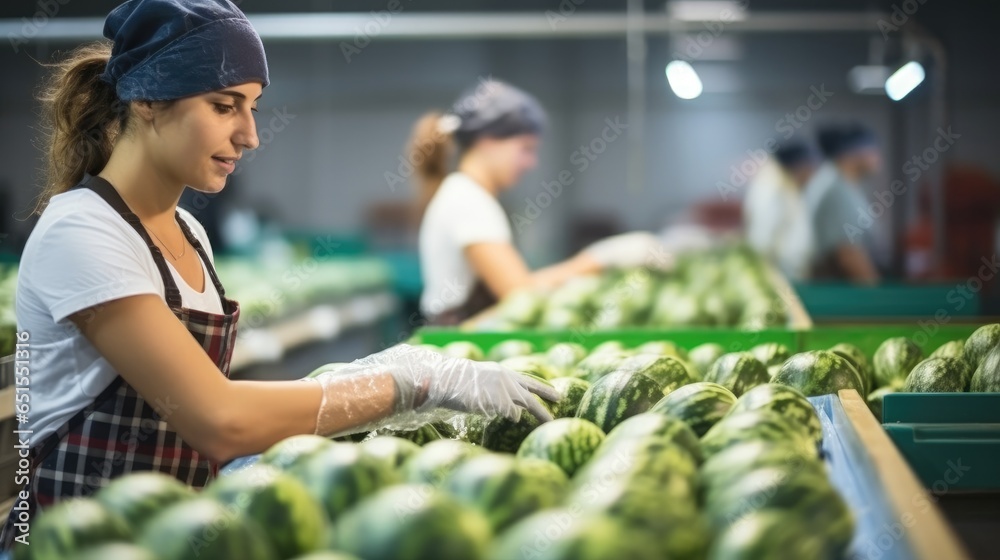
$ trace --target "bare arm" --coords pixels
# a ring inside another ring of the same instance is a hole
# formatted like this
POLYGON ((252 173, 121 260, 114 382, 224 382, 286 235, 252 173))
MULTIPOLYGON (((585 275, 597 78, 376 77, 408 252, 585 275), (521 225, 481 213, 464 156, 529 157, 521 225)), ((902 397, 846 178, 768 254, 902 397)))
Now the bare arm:
POLYGON ((850 280, 857 283, 868 285, 874 285, 878 283, 879 279, 879 275, 867 253, 859 247, 851 244, 842 244, 836 249, 836 254, 838 261, 841 266, 847 273, 850 280))
POLYGON ((586 254, 579 254, 563 262, 532 272, 516 249, 509 243, 477 243, 465 247, 465 254, 477 276, 484 281, 486 285, 497 298, 501 298, 513 291, 524 288, 555 286, 575 276, 598 272, 601 268, 599 264, 586 254))
MULTIPOLYGON (((303 382, 231 381, 226 378, 158 296, 140 295, 112 301, 77 313, 71 319, 114 369, 149 402, 153 405, 186 442, 201 453, 217 461, 260 452, 288 436, 314 432, 322 394, 320 384, 303 382)), ((372 376, 371 382, 352 392, 345 391, 344 398, 333 404, 335 416, 340 416, 343 430, 368 423, 392 413, 396 387, 388 374, 372 376)))

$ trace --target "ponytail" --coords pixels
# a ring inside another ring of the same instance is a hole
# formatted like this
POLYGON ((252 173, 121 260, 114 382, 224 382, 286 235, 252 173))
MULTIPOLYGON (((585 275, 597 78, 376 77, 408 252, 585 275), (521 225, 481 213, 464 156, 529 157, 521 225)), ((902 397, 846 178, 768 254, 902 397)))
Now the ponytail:
POLYGON ((414 166, 420 213, 421 215, 449 172, 449 165, 455 148, 452 134, 442 130, 440 124, 443 113, 434 111, 424 115, 416 122, 407 150, 408 161, 414 166))
POLYGON ((108 163, 115 140, 123 130, 128 117, 128 104, 118 100, 114 87, 99 78, 105 70, 112 50, 109 43, 100 42, 83 46, 73 51, 65 60, 53 65, 54 71, 43 87, 40 97, 46 134, 47 161, 43 189, 35 208, 35 213, 41 213, 52 196, 65 192, 82 180, 85 173, 97 175, 108 163))

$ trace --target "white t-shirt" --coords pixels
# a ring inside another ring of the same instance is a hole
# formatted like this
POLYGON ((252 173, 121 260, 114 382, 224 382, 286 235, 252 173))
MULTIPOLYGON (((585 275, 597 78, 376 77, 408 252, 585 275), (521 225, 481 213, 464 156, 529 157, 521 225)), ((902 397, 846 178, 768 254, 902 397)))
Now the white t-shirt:
POLYGON ((799 282, 807 277, 811 266, 813 247, 812 233, 808 210, 801 192, 792 179, 774 160, 769 160, 751 181, 744 204, 744 215, 747 227, 747 242, 766 258, 776 264, 786 277, 799 282))
MULTIPOLYGON (((68 318, 74 313, 105 302, 141 294, 158 294, 165 298, 165 286, 143 238, 108 204, 90 189, 77 189, 53 197, 29 237, 19 265, 16 294, 16 314, 19 331, 27 332, 29 348, 30 412, 27 428, 31 429, 30 444, 36 444, 93 401, 118 375, 68 318)), ((204 292, 198 293, 170 266, 184 307, 222 314, 222 304, 203 262, 204 292)), ((212 250, 203 226, 182 208, 180 214, 212 259, 212 250)))
POLYGON ((471 244, 490 242, 512 242, 510 223, 505 212, 495 197, 465 174, 454 172, 447 177, 432 198, 422 220, 419 236, 419 251, 424 288, 421 299, 421 311, 431 317, 464 304, 475 286, 477 278, 465 256, 464 249, 471 244))

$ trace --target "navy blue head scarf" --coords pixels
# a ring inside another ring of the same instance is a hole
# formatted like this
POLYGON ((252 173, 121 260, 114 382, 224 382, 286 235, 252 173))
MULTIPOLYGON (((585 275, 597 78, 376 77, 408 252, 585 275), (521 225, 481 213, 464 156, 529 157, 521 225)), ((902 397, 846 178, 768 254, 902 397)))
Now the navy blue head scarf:
POLYGON ((817 133, 817 141, 825 157, 832 159, 836 159, 846 154, 856 151, 878 146, 877 138, 873 130, 864 124, 857 122, 838 124, 832 124, 821 127, 817 133))
POLYGON ((483 80, 475 87, 463 93, 453 106, 449 116, 455 119, 453 130, 456 140, 461 146, 468 147, 479 137, 505 138, 522 134, 540 134, 544 128, 546 121, 545 113, 538 101, 526 92, 500 81, 490 79, 483 80))
POLYGON ((114 9, 107 17, 103 35, 113 41, 112 55, 101 79, 115 87, 118 97, 124 101, 138 100, 159 101, 176 99, 250 82, 269 83, 266 59, 260 38, 241 10, 228 0, 130 0, 114 9))

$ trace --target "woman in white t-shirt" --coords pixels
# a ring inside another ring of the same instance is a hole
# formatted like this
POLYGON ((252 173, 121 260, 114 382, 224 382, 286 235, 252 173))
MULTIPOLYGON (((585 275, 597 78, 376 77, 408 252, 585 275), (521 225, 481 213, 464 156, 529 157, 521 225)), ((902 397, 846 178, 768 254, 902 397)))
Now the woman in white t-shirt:
POLYGON ((23 430, 30 434, 26 484, 0 538, 4 549, 25 541, 32 512, 71 497, 91 495, 114 478, 135 471, 159 471, 197 488, 210 482, 222 461, 260 452, 288 436, 310 433, 329 435, 386 425, 407 428, 432 420, 441 408, 515 417, 524 407, 544 421, 551 418, 531 393, 555 400, 557 392, 500 366, 451 358, 402 344, 358 361, 346 369, 302 382, 230 381, 227 375, 239 317, 239 304, 227 298, 215 272, 208 240, 194 216, 176 208, 186 186, 208 193, 221 191, 243 153, 259 146, 253 113, 269 78, 261 40, 240 10, 228 0, 132 0, 111 11, 103 32, 111 42, 80 47, 58 66, 41 99, 50 131, 46 188, 40 199, 40 217, 22 253, 16 296, 17 326, 30 351, 30 416, 23 430))
POLYGON ((652 234, 637 232, 609 238, 595 244, 566 261, 532 272, 513 244, 510 222, 496 196, 516 185, 524 174, 537 165, 537 152, 546 119, 543 109, 532 96, 506 83, 490 79, 463 94, 447 113, 432 112, 419 119, 409 146, 409 160, 414 164, 423 213, 418 239, 424 289, 419 306, 431 324, 458 324, 516 289, 553 286, 575 276, 596 272, 608 266, 635 266, 664 259, 652 234), (457 147, 457 169, 449 174, 448 167, 457 147))

